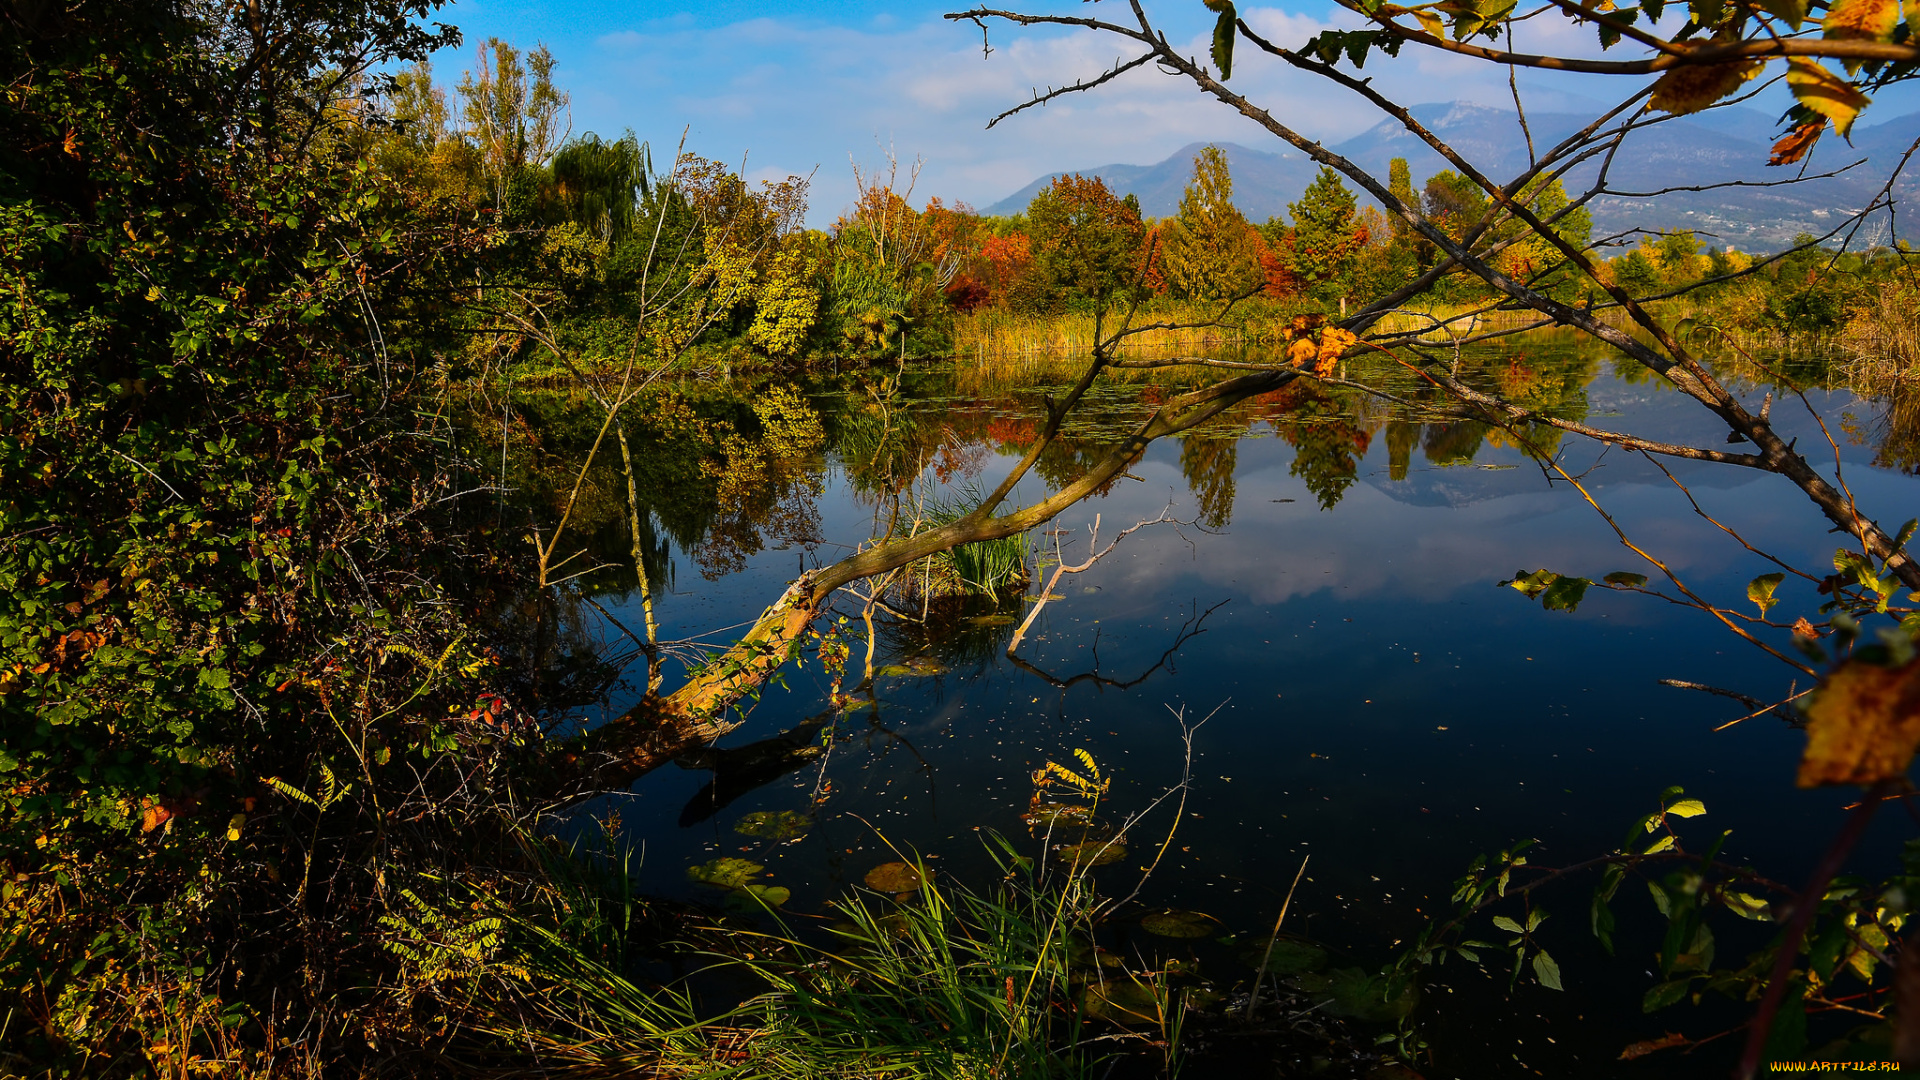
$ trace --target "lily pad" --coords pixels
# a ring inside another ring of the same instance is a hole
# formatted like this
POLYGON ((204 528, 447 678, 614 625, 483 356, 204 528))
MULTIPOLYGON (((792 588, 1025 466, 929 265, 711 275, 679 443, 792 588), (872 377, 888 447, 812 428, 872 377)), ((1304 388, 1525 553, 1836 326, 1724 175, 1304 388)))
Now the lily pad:
POLYGON ((1022 820, 1031 827, 1038 829, 1053 828, 1086 828, 1096 823, 1091 806, 1082 804, 1051 802, 1037 802, 1022 816, 1022 820))
POLYGON ((1378 974, 1371 975, 1359 968, 1343 968, 1324 974, 1304 974, 1289 981, 1295 988, 1324 1003, 1325 1010, 1333 1016, 1378 1023, 1390 1023, 1411 1014, 1419 999, 1418 987, 1409 980, 1393 980, 1378 974))
POLYGON ((1196 912, 1178 909, 1169 909, 1149 914, 1141 919, 1141 927, 1148 932, 1163 937, 1182 939, 1195 939, 1211 936, 1217 928, 1217 923, 1209 916, 1196 912))
POLYGON ((1125 844, 1109 841, 1088 841, 1078 844, 1057 846, 1053 851, 1053 856, 1059 861, 1079 866, 1097 867, 1111 864, 1125 858, 1127 851, 1125 844))
POLYGON ((886 665, 878 669, 877 674, 884 677, 896 678, 911 677, 928 677, 943 674, 951 670, 948 666, 929 656, 914 656, 902 660, 898 663, 886 665))
POLYGON ((1081 1005, 1088 1018, 1104 1019, 1121 1024, 1158 1024, 1161 1017, 1161 1003, 1151 987, 1129 978, 1086 984, 1081 1005))
POLYGON ((814 825, 814 818, 805 812, 789 811, 760 811, 747 814, 733 824, 734 831, 743 835, 776 840, 786 840, 801 836, 814 825))
POLYGON ((688 867, 687 876, 694 882, 711 887, 725 889, 740 889, 745 887, 764 870, 763 865, 744 859, 732 857, 720 857, 703 864, 688 867))
POLYGON ((1015 616, 1003 614, 993 614, 973 617, 964 620, 968 625, 978 627, 995 627, 1012 625, 1018 621, 1015 616))
POLYGON ((778 908, 790 899, 790 890, 782 886, 750 883, 732 891, 727 898, 727 906, 743 911, 752 912, 768 908, 778 908))
POLYGON ((1240 956, 1249 966, 1258 969, 1264 954, 1266 960, 1266 970, 1280 977, 1317 972, 1325 966, 1328 956, 1323 948, 1299 941, 1283 939, 1274 942, 1271 953, 1267 954, 1264 943, 1245 950, 1240 956))
POLYGON ((867 887, 878 892, 897 894, 912 892, 920 888, 923 880, 918 868, 903 862, 889 862, 876 867, 869 871, 863 879, 867 887))

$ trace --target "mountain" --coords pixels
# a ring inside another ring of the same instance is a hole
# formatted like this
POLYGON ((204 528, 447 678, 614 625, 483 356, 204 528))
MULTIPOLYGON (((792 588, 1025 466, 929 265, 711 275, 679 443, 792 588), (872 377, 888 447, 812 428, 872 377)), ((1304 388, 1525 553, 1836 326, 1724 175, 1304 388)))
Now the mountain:
MULTIPOLYGON (((1217 143, 1228 159, 1234 183, 1234 202, 1249 219, 1259 223, 1272 216, 1285 216, 1287 203, 1296 199, 1316 174, 1319 167, 1298 150, 1258 151, 1232 143, 1217 143)), ((1079 172, 1084 176, 1100 176, 1110 189, 1122 194, 1132 193, 1139 198, 1144 216, 1155 218, 1173 216, 1193 170, 1192 162, 1206 143, 1191 143, 1155 165, 1107 165, 1079 172)), ((1023 212, 1030 200, 1062 173, 1042 176, 1012 195, 984 209, 990 215, 1011 215, 1023 212)))
MULTIPOLYGON (((1765 163, 1778 128, 1768 114, 1733 106, 1695 117, 1664 119, 1629 132, 1608 166, 1608 191, 1591 202, 1596 238, 1638 230, 1693 229, 1710 244, 1762 251, 1783 248, 1797 233, 1825 234, 1854 209, 1870 204, 1884 182, 1884 174, 1920 136, 1920 112, 1855 131, 1852 147, 1829 134, 1816 149, 1806 175, 1813 177, 1865 157, 1867 162, 1835 176, 1786 185, 1801 169, 1769 168, 1765 163), (1624 197, 1678 185, 1710 190, 1671 191, 1654 201, 1624 197)), ((1424 104, 1409 110, 1419 122, 1496 178, 1514 177, 1529 166, 1528 144, 1513 111, 1464 103, 1424 104)), ((1319 169, 1305 154, 1288 147, 1273 153, 1221 142, 1234 176, 1234 201, 1252 222, 1284 214, 1319 169)), ((1135 194, 1149 218, 1174 215, 1201 143, 1194 143, 1153 165, 1110 165, 1080 172, 1101 177, 1117 192, 1135 194)), ((1417 184, 1448 166, 1440 156, 1396 121, 1389 120, 1330 148, 1384 179, 1391 157, 1406 157, 1417 184)), ((1526 116, 1535 151, 1545 151, 1591 122, 1593 114, 1543 112, 1526 116)), ((993 214, 1016 214, 1058 174, 1046 175, 985 210, 993 214)), ((1582 191, 1594 183, 1604 160, 1599 155, 1576 166, 1565 177, 1569 192, 1582 191)), ((1862 241, 1884 241, 1889 230, 1884 214, 1861 233, 1862 241)), ((1920 192, 1920 178, 1902 183, 1895 194, 1920 192)))

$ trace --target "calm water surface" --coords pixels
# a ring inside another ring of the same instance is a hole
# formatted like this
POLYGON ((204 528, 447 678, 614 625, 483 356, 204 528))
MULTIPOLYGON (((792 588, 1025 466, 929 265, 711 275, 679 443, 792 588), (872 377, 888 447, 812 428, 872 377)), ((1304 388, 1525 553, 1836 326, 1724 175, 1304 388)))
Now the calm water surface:
MULTIPOLYGON (((1167 506, 1202 525, 1143 529, 1087 573, 1066 577, 1012 663, 1002 654, 1013 627, 977 616, 1024 612, 1031 599, 977 603, 930 634, 899 626, 882 635, 880 666, 920 657, 917 673, 879 677, 872 707, 833 720, 827 757, 780 776, 662 768, 613 801, 643 854, 648 888, 695 898, 683 868, 722 855, 747 855, 794 892, 788 910, 808 914, 901 848, 963 877, 990 881, 980 830, 1021 838, 1033 769, 1084 748, 1117 777, 1105 807, 1117 817, 1145 808, 1184 773, 1183 723, 1192 728, 1191 791, 1170 852, 1141 894, 1143 903, 1200 909, 1246 937, 1263 937, 1296 870, 1311 856, 1287 924, 1361 966, 1379 966, 1436 911, 1471 858, 1534 837, 1536 863, 1565 864, 1608 851, 1668 785, 1681 785, 1710 809, 1684 832, 1698 850, 1729 828, 1728 855, 1789 881, 1808 871, 1854 793, 1792 788, 1800 736, 1764 717, 1715 731, 1746 708, 1656 681, 1683 678, 1775 700, 1796 674, 1694 612, 1649 597, 1592 591, 1576 613, 1548 612, 1499 581, 1541 567, 1597 579, 1614 569, 1653 573, 1567 484, 1552 484, 1522 452, 1471 424, 1428 423, 1389 406, 1294 398, 1261 404, 1195 439, 1157 442, 1127 480, 1058 519, 1067 562, 1085 557, 1087 524, 1100 514, 1104 537, 1167 506), (749 811, 805 810, 820 798, 818 827, 796 843, 754 840, 731 829, 749 811)), ((1623 1045, 1675 1029, 1699 1036, 1739 1022, 1740 1012, 1711 1004, 1640 1015, 1660 931, 1644 891, 1622 890, 1619 958, 1607 959, 1587 932, 1587 883, 1542 898, 1566 993, 1453 964, 1433 972, 1422 1016, 1438 1058, 1429 1076, 1687 1076, 1724 1072, 1735 1038, 1695 1054, 1617 1063, 1623 1045)), ((734 571, 705 581, 688 550, 673 548, 675 586, 658 602, 662 637, 694 637, 751 619, 801 567, 826 564, 874 534, 877 499, 845 441, 811 464, 794 514, 734 571)), ((1745 582, 1772 568, 1694 514, 1676 484, 1643 459, 1569 441, 1564 460, 1628 533, 1702 594, 1743 605, 1745 582)), ((967 392, 965 379, 938 369, 906 374, 895 408, 947 448, 919 479, 923 490, 998 480, 1036 416, 1042 386, 967 392)), ((1482 377, 1544 385, 1561 407, 1591 423, 1706 446, 1725 438, 1692 403, 1548 341, 1479 358, 1482 377)), ((1807 568, 1828 566, 1836 538, 1786 480, 1723 466, 1668 463, 1704 509, 1760 546, 1807 568)), ((1911 477, 1880 465, 1875 411, 1843 395, 1818 395, 1856 494, 1899 524, 1920 504, 1911 477)), ((811 665, 770 691, 725 747, 773 737, 825 709, 825 678, 811 665)), ((1099 872, 1106 890, 1125 892, 1172 820, 1165 807, 1140 826, 1133 857, 1099 872)), ((1121 385, 1103 391, 1095 430, 1142 414, 1156 389, 1121 385)), ((1774 416, 1803 446, 1825 444, 1803 407, 1782 402, 1774 416)), ((1867 850, 1889 852, 1913 827, 1886 814, 1867 850)), ((1813 611, 1813 591, 1787 584, 1779 611, 1813 611)), ((1226 952, 1202 958, 1215 978, 1246 980, 1226 952)), ((607 607, 637 627, 638 600, 607 607)))

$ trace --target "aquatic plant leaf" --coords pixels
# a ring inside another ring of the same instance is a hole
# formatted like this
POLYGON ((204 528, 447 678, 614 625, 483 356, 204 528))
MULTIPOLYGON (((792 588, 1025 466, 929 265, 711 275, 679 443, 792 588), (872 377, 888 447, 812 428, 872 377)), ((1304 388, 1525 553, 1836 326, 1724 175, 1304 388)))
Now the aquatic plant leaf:
POLYGON ((697 883, 711 887, 727 889, 737 889, 745 887, 764 870, 764 866, 746 859, 731 857, 718 857, 706 863, 688 867, 686 872, 689 879, 697 883))
POLYGON ((782 886, 751 883, 730 892, 725 905, 736 910, 752 912, 767 908, 778 908, 790 899, 790 890, 782 886))
POLYGON ((1306 975, 1290 980, 1295 987, 1320 1000, 1329 1014, 1346 1018, 1379 1023, 1392 1022, 1408 1016, 1419 1002, 1419 990, 1410 980, 1393 978, 1383 974, 1371 975, 1359 968, 1343 968, 1321 975, 1306 975))
POLYGON ((1801 787, 1841 784, 1867 785, 1904 776, 1920 743, 1920 662, 1911 662, 1900 668, 1888 668, 1858 660, 1847 660, 1829 674, 1808 708, 1808 739, 1796 780, 1801 787))
POLYGON ((1071 804, 1051 802, 1037 802, 1031 806, 1021 819, 1032 828, 1085 828, 1094 826, 1097 822, 1091 807, 1083 804, 1071 804))
POLYGON ((1127 850, 1125 844, 1109 841, 1088 841, 1081 843, 1056 847, 1052 853, 1057 860, 1079 866, 1095 867, 1109 865, 1125 857, 1127 850))
POLYGON ((1279 976, 1301 975, 1319 971, 1325 966, 1328 957, 1326 951, 1320 947, 1296 940, 1280 939, 1274 942, 1270 953, 1262 945, 1248 949, 1241 954, 1241 959, 1257 970, 1264 954, 1268 971, 1279 976))
POLYGON ((1161 1003, 1153 988, 1129 978, 1088 984, 1085 988, 1082 1001, 1082 1010, 1088 1018, 1102 1019, 1121 1024, 1159 1024, 1161 1017, 1161 1003))
POLYGON ((896 861, 882 864, 867 872, 863 879, 867 887, 878 892, 897 894, 913 892, 922 886, 923 878, 919 870, 910 864, 896 861))
POLYGON ((994 614, 972 617, 965 620, 968 625, 979 627, 995 627, 1011 625, 1018 621, 1014 615, 994 614))
POLYGON ((1141 919, 1141 927, 1148 932, 1163 937, 1182 939, 1190 939, 1207 937, 1214 933, 1218 925, 1212 917, 1196 912, 1178 909, 1170 909, 1150 914, 1141 919))
POLYGON ((734 831, 743 835, 768 839, 785 840, 800 836, 810 829, 814 823, 813 817, 804 811, 758 811, 747 814, 733 824, 734 831))

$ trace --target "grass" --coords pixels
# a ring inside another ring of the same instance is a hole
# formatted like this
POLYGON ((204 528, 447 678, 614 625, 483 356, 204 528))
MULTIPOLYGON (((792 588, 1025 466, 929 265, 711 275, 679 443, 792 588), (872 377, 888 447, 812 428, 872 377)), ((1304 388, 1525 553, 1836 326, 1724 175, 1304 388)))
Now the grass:
POLYGON ((1835 370, 1853 387, 1865 393, 1879 394, 1913 389, 1920 384, 1920 316, 1915 307, 1920 304, 1920 290, 1903 284, 1872 291, 1849 309, 1848 319, 1835 341, 1843 357, 1835 370))
POLYGON ((995 836, 1004 879, 984 894, 945 882, 916 860, 919 887, 905 894, 853 893, 831 905, 838 918, 825 933, 797 934, 770 909, 772 932, 733 923, 709 925, 689 943, 690 956, 706 964, 693 981, 739 1003, 705 1016, 691 990, 643 985, 618 961, 622 900, 605 892, 632 887, 624 875, 558 875, 554 899, 569 915, 566 926, 554 926, 551 911, 504 913, 514 941, 489 992, 493 1023, 482 1026, 492 1048, 470 1062, 497 1076, 776 1077, 875 1080, 1072 1080, 1093 1075, 1096 1064, 1075 997, 1100 971, 1089 945, 1096 899, 1085 869, 1040 868, 995 836))

